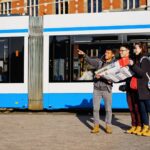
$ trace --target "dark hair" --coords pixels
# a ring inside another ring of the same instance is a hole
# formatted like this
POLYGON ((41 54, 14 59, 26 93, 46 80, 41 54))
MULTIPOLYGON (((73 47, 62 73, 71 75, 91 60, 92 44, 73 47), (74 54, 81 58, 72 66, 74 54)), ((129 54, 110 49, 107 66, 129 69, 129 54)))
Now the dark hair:
POLYGON ((105 51, 108 50, 106 51, 111 51, 115 56, 116 52, 116 49, 109 46, 107 46, 105 50, 105 51))
POLYGON ((146 53, 147 53, 147 48, 146 43, 141 42, 138 42, 134 43, 134 48, 136 44, 137 45, 142 49, 141 53, 142 55, 146 53))
POLYGON ((126 43, 124 43, 120 45, 120 47, 124 47, 128 49, 129 51, 130 49, 130 45, 126 43))

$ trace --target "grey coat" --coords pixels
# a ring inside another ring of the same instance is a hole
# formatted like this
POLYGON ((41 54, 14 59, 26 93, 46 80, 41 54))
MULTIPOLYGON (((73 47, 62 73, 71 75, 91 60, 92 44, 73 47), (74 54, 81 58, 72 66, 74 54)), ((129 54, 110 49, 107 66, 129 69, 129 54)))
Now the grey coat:
MULTIPOLYGON (((110 93, 112 90, 112 83, 110 83, 105 79, 101 77, 102 78, 98 79, 94 78, 94 88, 100 90, 108 90, 110 93)), ((100 59, 98 59, 96 60, 91 58, 86 55, 85 56, 85 61, 91 65, 97 70, 109 64, 110 64, 116 60, 114 59, 110 62, 108 62, 108 63, 100 59)))

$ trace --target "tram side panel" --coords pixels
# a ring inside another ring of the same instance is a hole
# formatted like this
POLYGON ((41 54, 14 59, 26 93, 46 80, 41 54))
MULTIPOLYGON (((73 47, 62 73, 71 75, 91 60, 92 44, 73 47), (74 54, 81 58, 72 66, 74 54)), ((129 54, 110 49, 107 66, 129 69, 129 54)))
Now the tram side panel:
POLYGON ((19 16, 17 17, 12 16, 14 17, 1 17, 0 20, 1 24, 0 25, 0 108, 19 108, 23 109, 28 108, 28 98, 27 81, 27 77, 28 73, 27 69, 28 63, 28 17, 24 16, 24 17, 19 16), (14 25, 12 26, 9 25, 14 25))
MULTIPOLYGON (((123 35, 133 35, 148 34, 150 31, 150 21, 149 19, 150 15, 148 11, 138 11, 136 12, 115 12, 95 14, 80 14, 49 16, 44 16, 44 21, 43 28, 45 41, 44 48, 44 62, 43 69, 44 67, 43 90, 43 105, 45 109, 49 109, 72 108, 84 108, 83 107, 91 108, 92 106, 91 102, 92 98, 93 87, 93 83, 88 81, 80 82, 75 79, 81 76, 84 70, 82 70, 81 60, 77 57, 75 53, 75 49, 80 48, 86 50, 90 53, 90 49, 97 49, 98 47, 93 47, 93 41, 98 42, 103 40, 106 42, 108 35, 122 35, 118 39, 120 43, 124 42, 123 35), (113 22, 111 22, 112 18, 114 18, 113 22), (142 18, 142 23, 141 21, 139 18, 142 18), (87 43, 84 46, 83 43, 87 43), (91 47, 87 47, 90 45, 91 43, 91 47), (102 39, 98 37, 103 37, 102 39)), ((120 92, 118 89, 119 85, 115 84, 113 88, 113 108, 128 108, 126 100, 126 93, 120 92)), ((99 53, 104 50, 98 49, 99 53)), ((97 52, 93 51, 92 56, 97 52)), ((111 44, 114 42, 108 42, 111 44)))
MULTIPOLYGON (((93 93, 93 79, 94 71, 92 67, 87 65, 83 60, 83 59, 78 56, 77 52, 77 48, 83 48, 87 54, 92 55, 93 59, 97 59, 97 57, 93 57, 93 55, 99 54, 104 51, 100 49, 96 51, 98 47, 103 47, 98 45, 93 49, 90 48, 94 46, 91 42, 91 47, 89 43, 87 48, 87 44, 75 43, 70 43, 71 39, 76 39, 75 37, 67 36, 49 36, 45 35, 44 38, 44 58, 43 71, 44 75, 43 82, 43 108, 46 109, 92 109, 93 93), (92 70, 93 74, 91 79, 81 80, 84 72, 87 68, 92 70), (68 48, 68 42, 70 46, 68 48)), ((126 94, 118 90, 120 84, 114 84, 113 89, 113 93, 112 97, 113 99, 113 103, 112 107, 118 109, 127 109, 126 94)), ((104 101, 101 101, 101 107, 105 108, 104 107, 104 101)), ((82 37, 78 36, 78 40, 80 38, 82 39, 82 37)))

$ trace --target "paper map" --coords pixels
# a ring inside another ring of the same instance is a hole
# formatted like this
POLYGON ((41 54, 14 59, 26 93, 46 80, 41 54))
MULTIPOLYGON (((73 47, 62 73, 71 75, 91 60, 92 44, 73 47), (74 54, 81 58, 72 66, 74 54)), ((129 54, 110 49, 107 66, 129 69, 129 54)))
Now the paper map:
POLYGON ((119 60, 115 62, 100 69, 96 71, 95 70, 95 74, 98 74, 106 79, 111 81, 114 82, 118 82, 123 80, 129 77, 133 76, 134 73, 131 71, 127 65, 126 63, 124 66, 120 65, 120 64, 119 60))

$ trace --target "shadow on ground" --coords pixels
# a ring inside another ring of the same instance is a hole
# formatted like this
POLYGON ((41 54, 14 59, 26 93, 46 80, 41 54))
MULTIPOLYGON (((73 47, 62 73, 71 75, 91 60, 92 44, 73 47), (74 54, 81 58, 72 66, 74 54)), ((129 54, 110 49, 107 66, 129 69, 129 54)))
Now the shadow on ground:
MULTIPOLYGON (((69 109, 67 110, 76 110, 76 115, 79 120, 87 127, 90 129, 92 129, 93 125, 93 117, 92 113, 93 115, 92 108, 92 100, 91 98, 89 102, 87 99, 83 99, 83 101, 78 105, 73 106, 69 105, 67 105, 65 106, 69 109)), ((128 129, 130 127, 124 123, 121 122, 117 117, 117 115, 113 114, 112 117, 112 125, 119 127, 124 130, 128 129)), ((100 103, 100 119, 103 121, 105 121, 105 110, 103 102, 101 105, 100 103)), ((117 112, 121 113, 128 112, 128 110, 126 109, 113 109, 113 112, 117 112)), ((100 128, 103 130, 105 130, 105 128, 100 125, 100 128)))
MULTIPOLYGON (((87 127, 91 130, 93 126, 93 118, 92 113, 89 113, 85 115, 86 114, 77 113, 76 115, 79 120, 87 127)), ((127 130, 129 127, 130 126, 126 124, 121 122, 117 117, 117 115, 113 114, 112 117, 112 125, 116 126, 122 129, 123 130, 127 130)), ((103 109, 102 112, 100 114, 100 120, 105 121, 105 112, 103 109)), ((100 123, 100 127, 104 132, 105 130, 105 129, 100 123)))

